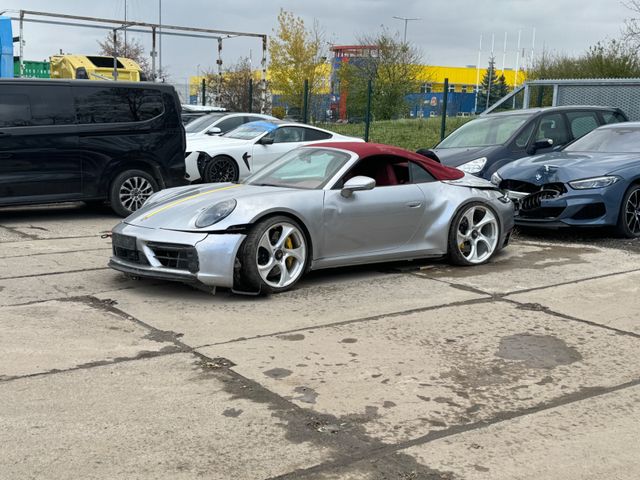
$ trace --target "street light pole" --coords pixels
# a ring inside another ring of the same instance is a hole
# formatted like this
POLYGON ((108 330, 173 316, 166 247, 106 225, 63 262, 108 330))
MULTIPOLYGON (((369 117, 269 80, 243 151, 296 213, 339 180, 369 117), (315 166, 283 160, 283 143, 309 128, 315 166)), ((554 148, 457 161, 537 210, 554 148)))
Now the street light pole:
POLYGON ((393 16, 392 18, 401 20, 405 22, 404 25, 404 30, 403 43, 407 44, 406 43, 407 31, 407 25, 409 21, 414 21, 421 20, 421 18, 411 18, 405 17, 393 16))

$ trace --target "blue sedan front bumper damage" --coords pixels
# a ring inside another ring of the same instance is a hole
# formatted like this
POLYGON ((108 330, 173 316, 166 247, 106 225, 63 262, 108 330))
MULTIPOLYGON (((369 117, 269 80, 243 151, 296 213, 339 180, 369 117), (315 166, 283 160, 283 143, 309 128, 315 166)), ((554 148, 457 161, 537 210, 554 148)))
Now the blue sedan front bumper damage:
POLYGON ((112 230, 113 255, 108 263, 111 268, 131 275, 164 280, 178 281, 186 283, 199 283, 213 287, 233 288, 235 260, 239 249, 246 236, 242 234, 225 234, 184 232, 135 226, 121 222, 112 230))
POLYGON ((523 197, 522 193, 516 192, 507 192, 518 208, 515 218, 515 225, 557 228, 561 227, 598 226, 611 226, 616 225, 619 215, 620 199, 624 192, 617 184, 609 188, 586 190, 570 190, 554 198, 541 199, 535 208, 523 208, 527 203, 527 197, 523 197))

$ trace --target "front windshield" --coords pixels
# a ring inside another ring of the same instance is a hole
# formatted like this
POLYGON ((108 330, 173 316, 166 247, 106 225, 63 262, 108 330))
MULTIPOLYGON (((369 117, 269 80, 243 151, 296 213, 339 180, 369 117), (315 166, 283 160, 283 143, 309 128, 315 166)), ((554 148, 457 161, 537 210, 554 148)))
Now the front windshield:
POLYGON ((210 126, 215 122, 220 119, 226 115, 223 113, 210 113, 212 114, 205 115, 190 122, 185 126, 185 133, 197 133, 202 131, 206 129, 210 126))
POLYGON ((260 122, 252 122, 240 126, 237 128, 228 132, 221 136, 228 138, 246 140, 252 140, 266 132, 270 132, 276 128, 276 125, 260 122))
POLYGON ((618 127, 614 128, 607 128, 594 130, 566 147, 563 151, 572 152, 593 152, 616 153, 636 153, 640 152, 640 128, 624 127, 618 127))
POLYGON ((294 188, 311 189, 319 189, 325 186, 346 163, 351 159, 351 155, 345 152, 321 148, 312 148, 304 147, 290 151, 273 164, 248 178, 244 183, 252 185, 263 185, 294 188))
POLYGON ((453 132, 438 145, 435 147, 439 149, 452 148, 484 147, 486 146, 501 145, 507 142, 514 134, 531 116, 531 114, 524 114, 520 115, 488 116, 478 118, 467 123, 453 132))

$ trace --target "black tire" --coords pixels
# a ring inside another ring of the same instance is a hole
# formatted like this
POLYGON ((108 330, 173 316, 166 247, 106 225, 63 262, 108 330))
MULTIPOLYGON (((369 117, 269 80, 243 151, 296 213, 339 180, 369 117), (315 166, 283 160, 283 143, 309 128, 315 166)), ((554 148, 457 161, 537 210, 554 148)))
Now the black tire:
POLYGON ((207 162, 203 170, 203 179, 205 183, 213 183, 236 182, 239 177, 239 169, 237 163, 233 158, 223 155, 219 155, 207 162))
POLYGON ((119 174, 113 181, 110 188, 109 197, 110 206, 119 216, 126 217, 141 207, 148 197, 159 190, 156 180, 148 173, 141 170, 128 170, 119 174))
POLYGON ((640 237, 640 184, 634 184, 629 187, 623 198, 620 209, 616 230, 617 235, 626 238, 636 238, 640 237))
POLYGON ((279 293, 293 288, 306 272, 310 250, 310 246, 302 228, 299 223, 286 216, 276 216, 262 220, 253 227, 244 242, 239 255, 241 267, 240 274, 240 289, 253 292, 268 293, 279 293), (264 235, 268 240, 272 251, 268 250, 260 243, 264 235), (293 228, 285 239, 280 238, 285 228, 293 228), (260 273, 259 264, 268 267, 260 273), (283 279, 281 268, 285 268, 287 272, 283 279), (277 248, 279 243, 283 244, 282 248, 277 248), (289 275, 290 281, 283 281, 289 275), (296 256, 290 254, 295 252, 296 256))
POLYGON ((472 266, 484 264, 490 260, 500 248, 501 227, 498 216, 493 208, 484 202, 471 202, 461 207, 452 220, 448 235, 448 256, 451 263, 462 266, 472 266), (492 215, 494 220, 484 225, 478 230, 468 225, 468 218, 464 220, 465 216, 471 211, 473 218, 477 218, 478 225, 486 217, 477 215, 483 210, 492 215), (460 236, 471 236, 462 243, 460 236), (483 249, 480 256, 476 254, 481 251, 480 244, 483 249), (484 238, 491 239, 489 243, 484 238), (476 231, 475 238, 473 231, 476 231), (479 236, 483 239, 478 240, 479 236))

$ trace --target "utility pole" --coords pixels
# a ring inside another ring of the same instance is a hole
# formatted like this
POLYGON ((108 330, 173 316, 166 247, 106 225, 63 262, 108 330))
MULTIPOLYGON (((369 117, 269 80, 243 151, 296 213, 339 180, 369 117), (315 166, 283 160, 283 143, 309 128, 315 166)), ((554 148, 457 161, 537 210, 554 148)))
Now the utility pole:
POLYGON ((411 18, 405 17, 393 16, 392 18, 404 21, 404 30, 403 43, 407 44, 406 43, 407 33, 407 25, 409 21, 414 21, 421 20, 421 18, 411 18))
POLYGON ((161 80, 163 74, 162 63, 162 0, 159 0, 159 29, 158 27, 159 32, 158 45, 159 45, 158 52, 158 73, 161 80))

